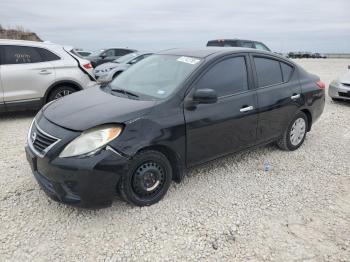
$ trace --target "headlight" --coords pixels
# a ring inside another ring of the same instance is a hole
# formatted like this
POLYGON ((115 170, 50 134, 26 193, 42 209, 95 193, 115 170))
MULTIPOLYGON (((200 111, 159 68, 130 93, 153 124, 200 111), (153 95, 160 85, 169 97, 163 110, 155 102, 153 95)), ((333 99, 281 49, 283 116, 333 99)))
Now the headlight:
POLYGON ((67 145, 61 153, 59 157, 63 158, 70 157, 86 155, 90 155, 96 152, 111 141, 119 136, 122 130, 122 127, 118 125, 108 124, 109 125, 104 125, 92 128, 83 132, 80 136, 76 138, 67 145))
POLYGON ((108 68, 100 70, 102 72, 108 72, 112 70, 113 69, 115 68, 113 67, 109 68, 108 68))

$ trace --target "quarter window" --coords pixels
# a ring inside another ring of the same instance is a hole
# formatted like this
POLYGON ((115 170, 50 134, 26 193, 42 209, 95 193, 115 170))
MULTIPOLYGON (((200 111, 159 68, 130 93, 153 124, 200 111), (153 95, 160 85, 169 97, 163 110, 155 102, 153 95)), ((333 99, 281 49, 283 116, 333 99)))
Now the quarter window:
POLYGON ((203 89, 207 88, 210 89, 214 89, 217 93, 219 97, 225 96, 237 93, 243 91, 248 90, 247 70, 246 66, 246 62, 244 57, 233 57, 235 58, 230 58, 217 63, 210 69, 205 74, 197 83, 197 89, 203 89))
POLYGON ((46 50, 48 49, 38 48, 34 48, 37 50, 38 50, 42 58, 42 61, 51 61, 60 60, 60 57, 50 51, 46 50))
POLYGON ((257 74, 258 82, 258 86, 261 87, 277 84, 282 83, 283 81, 281 69, 279 61, 271 59, 258 57, 255 57, 254 60, 257 74))
POLYGON ((35 63, 42 62, 42 59, 40 54, 37 49, 33 47, 19 46, 4 46, 4 64, 16 64, 35 63))
POLYGON ((280 61, 282 71, 283 79, 284 82, 286 82, 290 79, 292 71, 293 71, 293 67, 285 63, 281 62, 280 61))

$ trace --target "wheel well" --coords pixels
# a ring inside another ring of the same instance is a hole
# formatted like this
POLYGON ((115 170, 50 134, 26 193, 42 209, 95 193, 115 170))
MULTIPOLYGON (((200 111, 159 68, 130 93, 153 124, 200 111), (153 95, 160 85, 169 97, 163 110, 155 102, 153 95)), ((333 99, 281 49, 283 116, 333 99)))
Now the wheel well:
POLYGON ((305 109, 302 109, 304 110, 300 110, 307 116, 308 124, 308 130, 306 131, 310 131, 311 130, 312 122, 312 116, 309 110, 305 109))
POLYGON ((63 86, 68 86, 73 88, 77 91, 79 91, 83 89, 77 84, 73 82, 69 82, 63 81, 54 84, 48 89, 45 95, 45 103, 47 103, 50 95, 56 88, 63 86))
POLYGON ((168 159, 172 167, 173 175, 172 179, 176 182, 180 182, 182 180, 184 169, 183 171, 183 166, 179 158, 174 151, 169 148, 169 147, 161 145, 152 145, 154 146, 150 146, 140 149, 137 153, 148 150, 154 150, 160 152, 165 155, 168 159))
POLYGON ((114 78, 119 75, 119 74, 123 72, 124 71, 118 71, 114 73, 112 78, 114 78))

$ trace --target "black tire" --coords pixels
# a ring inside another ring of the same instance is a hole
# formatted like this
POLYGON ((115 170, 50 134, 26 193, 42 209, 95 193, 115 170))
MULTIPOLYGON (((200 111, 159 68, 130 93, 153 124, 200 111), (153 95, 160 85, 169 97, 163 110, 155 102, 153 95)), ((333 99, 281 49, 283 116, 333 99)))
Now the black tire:
POLYGON ((290 123, 283 133, 282 137, 277 141, 277 144, 280 149, 288 151, 293 151, 299 148, 303 143, 305 139, 308 128, 309 125, 307 116, 303 112, 299 112, 299 113, 295 115, 290 123), (298 119, 303 119, 305 122, 304 133, 303 137, 299 137, 302 139, 296 144, 292 144, 291 131, 292 133, 294 123, 298 120, 302 122, 302 121, 298 119))
POLYGON ((131 159, 125 174, 122 177, 120 182, 118 185, 119 192, 121 196, 126 202, 139 206, 148 206, 156 203, 162 199, 167 192, 172 180, 172 168, 170 163, 166 156, 157 151, 151 150, 139 152, 132 160, 131 159), (152 189, 155 185, 156 187, 152 189))
POLYGON ((57 99, 62 97, 73 93, 77 91, 78 90, 74 88, 69 86, 60 86, 55 88, 50 92, 50 93, 48 97, 47 102, 50 102, 57 99))

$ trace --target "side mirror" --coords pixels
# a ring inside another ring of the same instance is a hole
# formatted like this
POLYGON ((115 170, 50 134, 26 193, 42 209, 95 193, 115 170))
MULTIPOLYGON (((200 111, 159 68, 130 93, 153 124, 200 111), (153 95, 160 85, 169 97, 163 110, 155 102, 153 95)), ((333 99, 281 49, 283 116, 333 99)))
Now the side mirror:
POLYGON ((100 57, 101 58, 103 59, 107 57, 106 54, 101 54, 100 57))
POLYGON ((198 89, 194 92, 193 97, 193 102, 199 104, 209 104, 216 103, 218 98, 217 95, 216 91, 212 89, 198 89))

